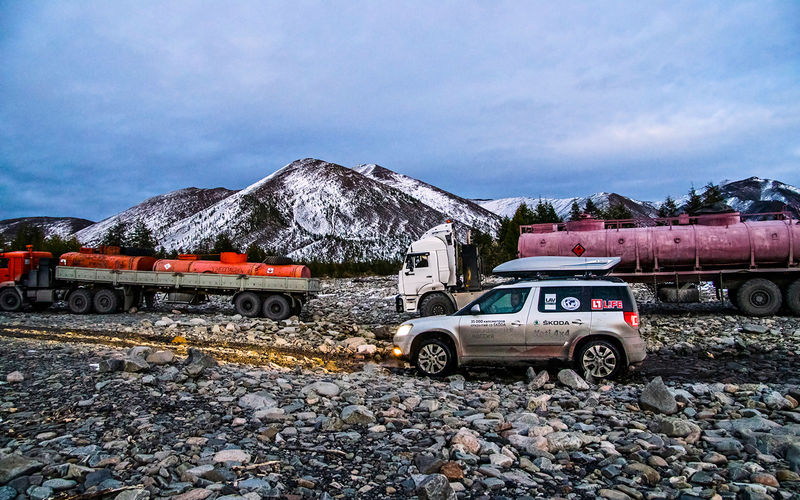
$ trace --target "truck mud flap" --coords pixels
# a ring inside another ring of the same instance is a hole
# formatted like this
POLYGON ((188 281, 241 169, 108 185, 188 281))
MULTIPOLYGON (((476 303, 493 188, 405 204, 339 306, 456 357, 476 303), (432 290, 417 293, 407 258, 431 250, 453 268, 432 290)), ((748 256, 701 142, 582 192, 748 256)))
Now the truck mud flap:
POLYGON ((396 312, 399 313, 403 313, 404 311, 404 307, 403 300, 401 295, 397 295, 395 298, 396 312))

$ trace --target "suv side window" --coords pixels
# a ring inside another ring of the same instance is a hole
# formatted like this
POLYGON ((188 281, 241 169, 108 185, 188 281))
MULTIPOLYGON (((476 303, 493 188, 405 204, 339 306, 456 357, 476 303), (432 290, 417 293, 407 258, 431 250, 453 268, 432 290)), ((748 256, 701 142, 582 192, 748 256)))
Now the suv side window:
POLYGON ((474 304, 478 304, 480 307, 481 314, 511 314, 519 312, 523 308, 531 289, 529 288, 507 288, 505 289, 497 289, 490 292, 479 298, 474 304))
POLYGON ((589 305, 586 299, 585 287, 577 286, 566 286, 564 287, 542 287, 540 291, 539 305, 538 310, 543 313, 568 312, 585 312, 590 311, 589 305))

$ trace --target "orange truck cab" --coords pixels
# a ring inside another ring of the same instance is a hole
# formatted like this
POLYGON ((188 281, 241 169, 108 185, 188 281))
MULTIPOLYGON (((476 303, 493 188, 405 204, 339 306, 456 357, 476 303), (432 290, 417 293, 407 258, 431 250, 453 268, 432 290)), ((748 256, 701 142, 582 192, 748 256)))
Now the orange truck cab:
POLYGON ((54 264, 51 252, 33 251, 29 246, 28 250, 22 251, 0 252, 0 311, 16 311, 21 309, 26 299, 32 299, 33 302, 47 306, 55 300, 54 292, 49 288, 52 281, 52 268, 54 264))

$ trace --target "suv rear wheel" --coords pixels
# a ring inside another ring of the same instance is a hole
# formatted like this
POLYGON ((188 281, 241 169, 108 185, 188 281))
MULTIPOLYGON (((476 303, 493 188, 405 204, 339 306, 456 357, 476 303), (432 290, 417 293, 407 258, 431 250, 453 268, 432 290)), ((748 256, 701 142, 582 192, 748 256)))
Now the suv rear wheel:
POLYGON ((447 374, 452 370, 455 360, 452 350, 446 343, 438 339, 433 338, 423 340, 415 356, 414 363, 421 374, 434 377, 443 376, 447 374))
POLYGON ((624 369, 624 360, 618 348, 610 342, 603 340, 593 340, 581 347, 577 360, 579 371, 582 375, 589 374, 595 378, 613 378, 621 373, 624 369))

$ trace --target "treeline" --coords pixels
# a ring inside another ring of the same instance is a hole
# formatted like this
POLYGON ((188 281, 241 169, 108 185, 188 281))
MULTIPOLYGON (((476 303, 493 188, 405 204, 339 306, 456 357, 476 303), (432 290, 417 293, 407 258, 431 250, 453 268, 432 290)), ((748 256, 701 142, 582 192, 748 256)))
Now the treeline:
POLYGON ((26 250, 27 245, 32 245, 34 250, 51 252, 57 259, 61 254, 79 250, 81 244, 74 236, 70 238, 63 238, 57 235, 46 238, 42 227, 31 224, 21 224, 17 232, 11 241, 0 241, 0 248, 5 251, 11 251, 26 250))

